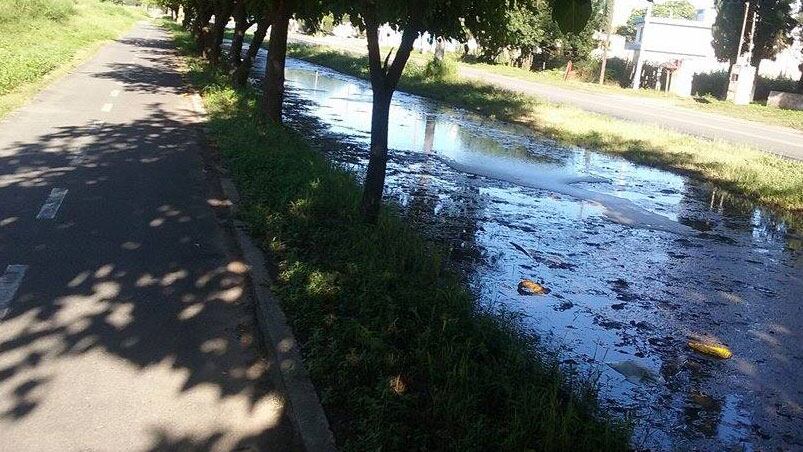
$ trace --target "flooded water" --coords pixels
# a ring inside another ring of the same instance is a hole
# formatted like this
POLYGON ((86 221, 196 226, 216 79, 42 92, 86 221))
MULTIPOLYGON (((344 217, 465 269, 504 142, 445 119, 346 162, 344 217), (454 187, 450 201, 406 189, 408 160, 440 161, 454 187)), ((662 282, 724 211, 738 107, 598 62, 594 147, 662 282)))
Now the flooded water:
MULTIPOLYGON (((803 449, 803 342, 800 335, 803 322, 803 237, 770 213, 697 181, 580 149, 563 147, 521 128, 482 118, 403 93, 396 93, 391 111, 390 154, 386 194, 409 220, 432 238, 448 245, 456 262, 482 303, 524 314, 526 324, 557 347, 567 368, 599 372, 603 405, 636 421, 634 447, 657 449, 742 450, 803 449), (708 338, 728 345, 735 355, 727 361, 696 354, 686 344, 692 338, 708 338), (517 291, 518 282, 526 278, 540 282, 552 291, 546 296, 522 296, 517 291)), ((366 82, 297 60, 288 60, 287 75, 292 122, 323 140, 325 153, 334 161, 360 174, 367 163, 372 92, 366 82)))

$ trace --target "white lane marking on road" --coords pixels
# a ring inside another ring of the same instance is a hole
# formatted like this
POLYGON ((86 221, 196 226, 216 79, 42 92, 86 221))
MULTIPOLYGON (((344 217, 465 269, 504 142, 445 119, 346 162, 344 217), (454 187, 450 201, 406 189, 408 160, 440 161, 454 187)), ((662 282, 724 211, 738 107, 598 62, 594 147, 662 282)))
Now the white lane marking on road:
POLYGON ((110 112, 112 109, 113 108, 113 104, 111 103, 106 103, 102 106, 101 111, 104 112, 110 112))
POLYGON ((37 215, 35 219, 53 219, 56 215, 69 189, 61 188, 53 188, 50 194, 37 215))
POLYGON ((71 157, 69 159, 69 163, 73 166, 77 166, 83 164, 86 160, 88 156, 87 156, 86 152, 92 144, 89 141, 93 135, 98 134, 105 125, 104 121, 96 119, 92 120, 87 128, 87 134, 81 139, 82 144, 73 149, 71 157))
POLYGON ((118 97, 120 93, 120 90, 115 89, 110 92, 110 97, 118 97))
POLYGON ((13 264, 7 266, 4 274, 0 278, 0 320, 4 318, 8 311, 8 307, 14 298, 19 287, 28 268, 28 265, 19 265, 13 264))

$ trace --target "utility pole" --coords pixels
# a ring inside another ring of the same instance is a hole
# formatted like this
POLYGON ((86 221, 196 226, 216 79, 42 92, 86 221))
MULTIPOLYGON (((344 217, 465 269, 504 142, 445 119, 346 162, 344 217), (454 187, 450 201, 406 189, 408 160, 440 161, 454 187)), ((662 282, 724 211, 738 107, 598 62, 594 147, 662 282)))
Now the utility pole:
POLYGON ((739 39, 739 43, 737 49, 736 61, 738 62, 742 54, 742 49, 744 42, 744 37, 746 29, 748 14, 749 16, 750 1, 745 2, 745 10, 743 19, 743 23, 739 39))
POLYGON ((737 51, 735 64, 732 65, 729 75, 728 88, 726 99, 738 105, 746 105, 753 101, 754 96, 757 68, 752 66, 752 59, 754 48, 754 38, 757 19, 757 5, 756 0, 749 0, 745 2, 745 9, 737 51), (747 27, 750 16, 751 6, 753 10, 749 33, 749 42, 747 36, 748 29, 747 27), (744 52, 745 43, 748 51, 744 52))
MULTIPOLYGON (((748 47, 748 63, 752 64, 753 53, 755 44, 754 40, 757 18, 757 7, 753 13, 753 17, 751 25, 750 41, 748 47)), ((758 3, 757 6, 758 8, 758 3)))
POLYGON ((632 89, 640 89, 641 74, 644 59, 642 54, 644 50, 644 45, 648 27, 651 18, 653 5, 653 0, 648 0, 648 3, 642 27, 642 30, 639 43, 639 49, 636 60, 636 64, 634 76, 633 78, 632 89))
POLYGON ((609 0, 606 2, 607 16, 607 27, 606 38, 603 50, 599 80, 600 85, 604 84, 607 61, 608 53, 610 47, 610 43, 612 31, 615 0, 609 0))

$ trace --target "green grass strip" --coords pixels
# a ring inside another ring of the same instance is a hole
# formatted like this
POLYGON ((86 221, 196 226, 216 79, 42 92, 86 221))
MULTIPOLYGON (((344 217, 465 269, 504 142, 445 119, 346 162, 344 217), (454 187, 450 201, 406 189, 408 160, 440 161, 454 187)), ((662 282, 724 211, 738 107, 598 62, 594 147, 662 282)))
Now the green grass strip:
MULTIPOLYGON (((358 214, 360 188, 352 175, 332 165, 299 135, 285 128, 265 124, 259 120, 257 94, 252 90, 236 91, 198 59, 187 58, 190 79, 201 90, 209 114, 207 132, 222 154, 245 201, 240 213, 262 245, 271 251, 278 264, 275 291, 302 346, 305 361, 331 423, 339 446, 346 450, 626 450, 629 432, 621 423, 608 419, 595 408, 593 384, 562 373, 551 354, 539 350, 536 338, 525 334, 513 316, 492 314, 482 309, 446 266, 441 254, 402 222, 392 208, 384 209, 376 226, 364 224, 358 214)), ((186 51, 191 42, 188 35, 173 25, 176 42, 186 51)))
POLYGON ((0 5, 0 118, 18 106, 56 77, 64 74, 88 57, 99 45, 124 33, 137 21, 146 17, 142 10, 97 0, 1 0, 0 5))

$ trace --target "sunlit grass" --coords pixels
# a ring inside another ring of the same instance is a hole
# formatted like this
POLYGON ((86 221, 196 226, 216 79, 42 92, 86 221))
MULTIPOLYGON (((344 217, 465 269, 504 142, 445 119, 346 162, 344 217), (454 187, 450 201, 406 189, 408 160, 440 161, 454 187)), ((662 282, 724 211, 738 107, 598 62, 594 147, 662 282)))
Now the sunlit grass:
MULTIPOLYGON (((536 338, 526 334, 513 316, 493 314, 478 306, 472 296, 446 267, 440 252, 405 225, 391 208, 383 209, 377 225, 364 224, 358 212, 360 188, 351 174, 331 164, 296 132, 260 122, 254 90, 236 91, 197 59, 188 58, 190 79, 201 88, 209 116, 207 127, 210 139, 219 147, 244 200, 241 216, 279 265, 274 288, 300 341, 305 360, 341 448, 348 450, 617 450, 627 449, 627 431, 596 410, 593 383, 561 372, 553 356, 540 349, 536 338)), ((186 34, 173 27, 182 48, 191 45, 186 34)))
MULTIPOLYGON (((488 84, 463 79, 449 80, 430 80, 423 75, 423 67, 420 62, 410 61, 400 83, 400 89, 503 120, 525 124, 535 130, 564 144, 581 146, 619 156, 635 162, 672 170, 714 183, 722 188, 795 215, 803 214, 803 163, 785 159, 750 148, 723 141, 711 141, 667 130, 654 125, 635 123, 584 111, 577 108, 544 102, 532 97, 498 88, 488 84)), ((365 78, 367 74, 366 58, 326 48, 295 45, 290 47, 291 55, 353 75, 365 78)))
POLYGON ((115 38, 128 29, 137 20, 144 17, 142 10, 94 0, 3 0, 0 4, 0 117, 21 104, 31 95, 40 89, 57 75, 61 75, 84 59, 104 41, 115 38))

